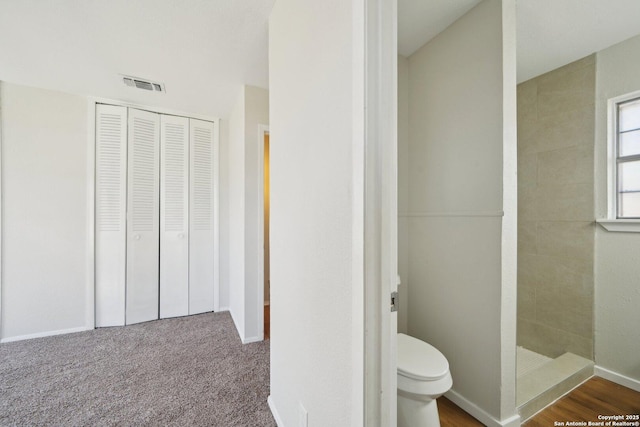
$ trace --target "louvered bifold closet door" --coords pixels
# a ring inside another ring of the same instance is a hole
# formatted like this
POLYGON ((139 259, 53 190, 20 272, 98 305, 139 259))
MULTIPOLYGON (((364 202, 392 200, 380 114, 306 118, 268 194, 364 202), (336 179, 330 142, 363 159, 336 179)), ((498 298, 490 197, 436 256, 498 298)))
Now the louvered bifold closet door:
POLYGON ((189 296, 189 314, 195 314, 214 310, 215 269, 217 269, 215 243, 216 208, 215 204, 216 196, 215 180, 217 164, 217 152, 214 123, 194 119, 190 119, 190 217, 189 296))
POLYGON ((127 225, 127 249, 126 324, 133 324, 158 318, 159 284, 159 126, 160 122, 158 114, 129 108, 128 149, 128 202, 127 225))
POLYGON ((189 250, 188 215, 189 180, 189 118, 161 115, 161 132, 160 217, 160 318, 189 315, 189 250))
POLYGON ((95 319, 97 327, 120 326, 125 324, 126 211, 127 135, 127 107, 96 105, 96 143, 95 228, 95 319))

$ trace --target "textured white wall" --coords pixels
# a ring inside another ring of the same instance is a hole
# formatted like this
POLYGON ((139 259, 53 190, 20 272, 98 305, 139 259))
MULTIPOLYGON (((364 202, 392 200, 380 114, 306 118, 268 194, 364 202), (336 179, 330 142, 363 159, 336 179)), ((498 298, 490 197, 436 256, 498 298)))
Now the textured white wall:
POLYGON ((88 219, 87 184, 87 103, 85 98, 51 91, 2 83, 2 108, 3 156, 2 160, 3 208, 2 323, 1 337, 5 339, 21 336, 85 328, 85 298, 87 274, 87 223, 88 219))
POLYGON ((358 425, 356 413, 362 413, 362 382, 357 380, 357 344, 354 325, 362 321, 352 313, 364 302, 352 299, 357 294, 354 267, 354 229, 358 220, 353 207, 363 196, 363 188, 354 185, 354 171, 362 170, 362 158, 353 158, 354 148, 364 135, 353 124, 363 117, 363 98, 354 97, 354 89, 362 84, 362 72, 355 74, 360 58, 353 55, 363 47, 354 30, 355 22, 363 17, 355 12, 357 2, 338 0, 278 0, 270 17, 270 51, 271 225, 271 405, 284 426, 299 426, 300 404, 308 411, 308 426, 341 426, 358 425))
POLYGON ((400 307, 398 313, 398 332, 407 333, 408 321, 408 308, 410 288, 409 279, 409 230, 408 226, 409 218, 407 214, 409 210, 409 111, 409 63, 407 58, 399 55, 398 60, 398 184, 398 268, 402 283, 399 288, 400 298, 400 307))
MULTIPOLYGON (((598 226, 596 234, 595 277, 595 361, 597 366, 607 369, 635 381, 635 386, 640 388, 640 309, 640 240, 640 233, 621 233, 609 232, 598 226)), ((595 150, 596 172, 596 218, 607 218, 607 99, 640 90, 640 59, 637 54, 640 49, 640 36, 638 36, 597 53, 596 94, 596 133, 595 150)))
POLYGON ((263 325, 261 321, 264 300, 258 301, 260 288, 264 287, 262 271, 263 267, 263 229, 259 226, 263 221, 263 206, 260 195, 263 191, 262 170, 263 158, 260 157, 260 144, 263 140, 258 135, 259 131, 258 125, 269 125, 269 94, 268 90, 250 86, 245 86, 245 120, 244 124, 245 150, 245 309, 245 339, 262 339, 263 325))
MULTIPOLYGON (((508 339, 503 343, 502 328, 509 319, 504 317, 503 286, 515 296, 515 281, 503 283, 502 271, 503 265, 503 144, 508 141, 515 144, 515 52, 503 53, 503 1, 485 0, 415 53, 409 59, 409 274, 410 292, 408 329, 410 334, 431 343, 448 358, 453 378, 453 394, 476 407, 495 420, 504 420, 515 415, 515 372, 504 377, 505 367, 513 367, 515 359, 515 306, 508 311, 512 316, 508 339), (508 353, 502 347, 509 342, 512 360, 504 366, 502 360, 508 353), (509 95, 513 100, 506 99, 505 81, 513 85, 509 95), (510 134, 504 134, 508 124, 510 134)), ((505 7, 506 20, 515 19, 515 11, 507 0, 505 7)), ((509 215, 515 215, 515 191, 509 198, 509 215)), ((515 172, 515 145, 509 161, 509 171, 515 172)), ((511 221, 513 236, 515 240, 515 221, 511 221)))
MULTIPOLYGON (((229 308, 240 336, 244 341, 244 322, 245 314, 244 310, 245 268, 245 139, 245 96, 243 87, 239 94, 236 104, 231 112, 228 124, 228 205, 228 230, 229 288, 229 308)), ((225 251, 224 246, 221 251, 225 251)))
POLYGON ((228 238, 226 247, 228 267, 229 291, 229 307, 242 341, 254 341, 262 338, 263 325, 260 312, 263 302, 258 303, 259 290, 263 285, 261 272, 262 266, 262 230, 259 226, 262 220, 263 208, 259 201, 262 184, 260 152, 258 142, 258 125, 269 123, 269 92, 263 89, 244 85, 228 122, 228 141, 226 149, 228 160, 226 173, 228 186, 226 196, 228 203, 228 238))
POLYGON ((220 308, 227 311, 230 307, 229 283, 230 281, 230 258, 229 254, 230 242, 230 215, 229 203, 230 199, 229 184, 229 120, 220 120, 219 153, 220 158, 219 165, 219 241, 220 295, 220 308))

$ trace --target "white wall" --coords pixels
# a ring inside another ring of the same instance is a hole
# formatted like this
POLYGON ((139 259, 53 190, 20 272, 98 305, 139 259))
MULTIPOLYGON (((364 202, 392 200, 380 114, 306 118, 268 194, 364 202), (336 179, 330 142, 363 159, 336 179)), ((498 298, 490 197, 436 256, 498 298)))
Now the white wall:
MULTIPOLYGON (((90 276, 88 260, 90 245, 88 232, 89 218, 88 184, 87 179, 90 162, 87 149, 90 139, 87 128, 94 115, 88 118, 89 105, 85 97, 2 82, 1 91, 3 150, 2 168, 3 202, 3 259, 0 339, 10 340, 92 328, 93 305, 92 294, 87 295, 87 282, 90 276)), ((221 123, 220 198, 221 268, 220 305, 225 310, 229 305, 229 214, 228 121, 221 123)))
POLYGON ((219 165, 219 246, 220 289, 219 291, 220 299, 220 310, 229 310, 230 304, 230 291, 229 287, 230 277, 230 258, 229 254, 230 236, 230 215, 229 203, 230 199, 229 184, 229 129, 230 125, 229 120, 220 120, 220 128, 219 144, 219 154, 220 158, 219 165))
MULTIPOLYGON (((354 266, 357 216, 353 208, 363 196, 363 188, 354 184, 354 171, 363 170, 363 159, 353 155, 354 149, 364 138, 354 123, 365 116, 362 109, 364 98, 355 98, 354 91, 362 84, 363 73, 354 73, 363 59, 354 54, 364 48, 354 29, 355 22, 362 19, 355 2, 340 0, 278 0, 270 17, 270 53, 271 272, 271 407, 283 426, 298 426, 301 406, 308 411, 308 426, 341 426, 358 425, 358 414, 362 415, 363 383, 358 380, 357 327, 362 319, 353 316, 364 303, 356 290, 363 285, 352 278, 360 274, 354 266)), ((358 339, 362 342, 362 328, 358 339)))
POLYGON ((228 241, 228 251, 229 307, 240 337, 244 343, 263 339, 262 307, 264 302, 259 300, 263 285, 262 275, 263 257, 262 247, 263 237, 262 224, 263 206, 261 202, 262 182, 262 160, 260 154, 259 125, 269 125, 269 92, 264 89, 244 85, 228 121, 228 142, 227 146, 228 158, 227 172, 228 180, 228 224, 229 228, 228 241))
POLYGON ((264 89, 250 86, 245 86, 245 205, 245 330, 245 339, 252 341, 263 339, 263 321, 262 312, 265 298, 259 299, 263 294, 264 283, 263 278, 263 245, 264 237, 262 225, 264 221, 263 212, 265 207, 262 202, 263 184, 263 155, 259 145, 263 143, 263 136, 259 135, 259 125, 269 125, 269 91, 264 89))
POLYGON ((398 59, 398 176, 398 270, 402 283, 399 288, 400 300, 400 307, 398 313, 398 331, 404 333, 408 332, 409 275, 409 231, 408 224, 409 220, 407 214, 409 210, 409 128, 409 60, 399 54, 398 59))
MULTIPOLYGON (((640 234, 609 232, 598 226, 596 234, 595 277, 595 359, 596 365, 631 380, 636 389, 640 389, 640 312, 640 243, 640 234)), ((640 90, 640 59, 637 54, 640 49, 640 36, 638 36, 597 53, 596 94, 596 139, 595 143, 596 177, 596 218, 607 218, 607 99, 640 90)))
POLYGON ((4 83, 0 87, 2 94, 2 162, 3 208, 2 241, 3 249, 2 272, 2 339, 80 329, 85 327, 87 264, 87 225, 88 218, 87 183, 87 103, 84 97, 4 83))
POLYGON ((453 379, 451 398, 485 423, 518 422, 515 407, 515 229, 516 201, 515 187, 505 186, 506 195, 503 201, 503 171, 515 182, 515 51, 513 46, 503 46, 503 38, 515 38, 515 9, 512 1, 485 0, 415 53, 409 59, 409 208, 407 215, 409 242, 409 333, 432 344, 448 358, 453 379), (503 273, 503 262, 510 260, 512 267, 503 273), (510 234, 502 235, 505 224, 510 234))
MULTIPOLYGON (((228 246, 229 272, 229 309, 241 338, 244 340, 244 327, 245 253, 245 129, 244 125, 245 119, 245 96, 243 87, 234 108, 231 112, 228 124, 228 216, 229 237, 228 246)), ((221 252, 226 250, 223 246, 221 252)))

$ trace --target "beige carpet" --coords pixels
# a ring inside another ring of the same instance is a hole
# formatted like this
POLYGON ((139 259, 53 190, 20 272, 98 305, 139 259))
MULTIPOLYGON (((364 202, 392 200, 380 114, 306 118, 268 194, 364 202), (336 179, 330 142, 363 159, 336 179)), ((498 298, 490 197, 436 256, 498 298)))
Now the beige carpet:
POLYGON ((209 313, 194 316, 156 321, 123 327, 105 328, 79 333, 0 344, 0 426, 6 426, 251 426, 276 426, 266 402, 269 392, 269 342, 241 345, 229 313, 209 313))

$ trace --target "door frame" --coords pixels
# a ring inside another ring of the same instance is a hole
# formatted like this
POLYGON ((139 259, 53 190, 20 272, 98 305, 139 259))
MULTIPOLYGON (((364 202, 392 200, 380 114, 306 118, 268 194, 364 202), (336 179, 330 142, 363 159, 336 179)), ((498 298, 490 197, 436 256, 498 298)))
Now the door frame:
POLYGON ((363 257, 364 273, 363 299, 364 305, 364 370, 363 374, 364 396, 364 426, 397 426, 397 312, 391 312, 391 293, 398 290, 397 235, 397 32, 397 0, 363 0, 363 9, 364 59, 364 129, 364 239, 363 257))
POLYGON ((257 280, 257 309, 258 330, 259 332, 258 337, 260 341, 264 340, 264 243, 264 212, 264 157, 265 153, 264 146, 264 136, 269 133, 269 126, 265 124, 258 124, 257 134, 258 158, 256 169, 258 173, 258 182, 259 186, 258 197, 258 216, 257 239, 259 251, 259 258, 257 264, 258 269, 257 280))
POLYGON ((214 263, 214 312, 220 311, 220 266, 219 241, 220 237, 219 228, 219 216, 220 212, 219 197, 220 157, 220 118, 212 116, 128 102, 98 97, 87 97, 87 185, 86 189, 87 199, 87 228, 86 267, 87 271, 85 293, 85 329, 95 329, 96 325, 95 312, 95 219, 96 150, 96 104, 106 104, 148 111, 159 114, 173 115, 213 122, 215 126, 214 139, 214 149, 217 154, 214 165, 214 215, 215 219, 214 263))
POLYGON ((2 323, 2 299, 3 287, 2 283, 3 259, 2 249, 3 245, 2 243, 3 231, 3 203, 2 164, 3 145, 2 141, 3 131, 3 118, 1 105, 2 99, 3 86, 0 82, 0 339, 2 339, 3 324, 2 323))

